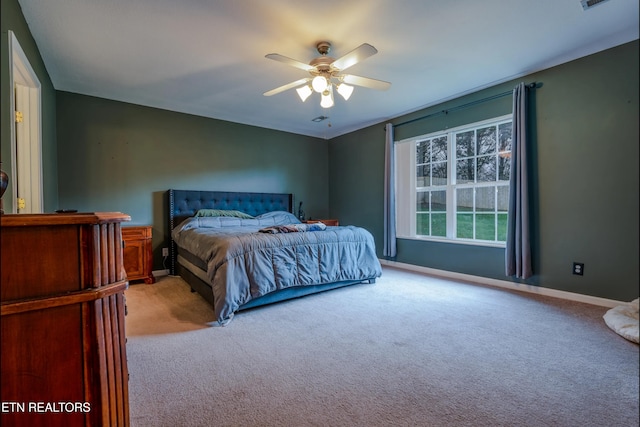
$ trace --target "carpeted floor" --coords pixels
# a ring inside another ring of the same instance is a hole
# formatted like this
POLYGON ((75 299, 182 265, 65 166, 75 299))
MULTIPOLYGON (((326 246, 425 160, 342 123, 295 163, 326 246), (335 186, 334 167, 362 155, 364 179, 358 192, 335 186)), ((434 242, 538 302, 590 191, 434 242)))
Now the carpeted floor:
POLYGON ((242 312, 226 327, 214 326, 212 308, 180 279, 167 276, 154 285, 132 285, 126 293, 128 309, 127 320, 130 410, 132 426, 569 426, 639 426, 639 347, 612 332, 601 319, 607 308, 445 280, 386 267, 375 285, 363 284, 242 312))

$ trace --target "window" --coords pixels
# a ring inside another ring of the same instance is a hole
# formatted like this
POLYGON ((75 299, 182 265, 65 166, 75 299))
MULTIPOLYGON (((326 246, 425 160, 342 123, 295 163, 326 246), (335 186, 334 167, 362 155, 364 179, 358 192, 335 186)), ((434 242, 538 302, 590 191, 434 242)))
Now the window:
POLYGON ((500 244, 506 241, 507 213, 508 207, 512 122, 511 115, 493 119, 402 141, 396 142, 397 226, 398 237, 411 238, 444 239, 456 241, 500 244))

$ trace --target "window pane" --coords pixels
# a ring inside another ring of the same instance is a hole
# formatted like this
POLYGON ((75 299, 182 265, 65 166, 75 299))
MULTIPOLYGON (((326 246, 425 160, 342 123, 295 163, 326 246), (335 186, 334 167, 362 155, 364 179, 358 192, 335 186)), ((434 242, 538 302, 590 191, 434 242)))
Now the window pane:
POLYGON ((476 214, 476 234, 475 238, 483 240, 495 240, 495 228, 496 214, 476 214))
POLYGON ((512 135, 512 122, 509 122, 499 125, 498 128, 499 139, 498 144, 498 151, 502 152, 505 151, 511 151, 512 135))
POLYGON ((496 189, 492 186, 493 187, 483 187, 477 188, 476 193, 475 208, 476 212, 495 212, 495 193, 496 189))
POLYGON ((432 191, 431 194, 431 212, 446 212, 446 191, 432 191))
POLYGON ((497 240, 500 241, 506 241, 507 227, 507 214, 503 214, 499 213, 498 216, 498 221, 497 240))
POLYGON ((416 217, 416 234, 424 236, 429 235, 429 214, 417 214, 416 217))
POLYGON ((416 162, 417 164, 421 164, 428 163, 429 161, 429 142, 427 141, 421 141, 416 143, 416 162))
POLYGON ((474 156, 474 131, 469 131, 465 132, 456 134, 456 157, 469 157, 474 156))
POLYGON ((474 159, 468 159, 464 160, 458 160, 456 163, 456 180, 458 184, 469 183, 473 183, 475 174, 474 173, 474 159))
POLYGON ((501 153, 498 157, 498 181, 509 181, 510 175, 510 165, 511 161, 510 156, 510 152, 508 153, 501 153), (505 157, 507 155, 510 157, 505 157))
POLYGON ((496 153, 497 145, 496 126, 492 126, 490 127, 478 129, 477 134, 477 155, 481 155, 492 154, 496 153))
POLYGON ((473 239, 473 214, 456 214, 456 237, 461 238, 473 239))
POLYGON ((472 188, 466 189, 458 189, 456 192, 456 208, 457 212, 473 212, 473 196, 474 192, 472 188))
POLYGON ((442 137, 435 138, 432 140, 431 153, 431 162, 447 161, 447 135, 442 137))
POLYGON ((425 187, 430 185, 430 177, 429 179, 430 171, 430 165, 422 165, 416 167, 416 187, 425 187))
POLYGON ((447 162, 441 162, 439 163, 434 163, 432 166, 432 185, 447 185, 447 162))
POLYGON ((438 214, 431 214, 431 235, 434 236, 446 237, 446 213, 442 213, 438 214))
POLYGON ((477 158, 477 182, 485 182, 496 181, 496 162, 497 156, 493 155, 489 155, 487 156, 481 156, 477 158))
POLYGON ((498 186, 497 204, 497 208, 498 212, 507 212, 509 204, 509 186, 498 186))
POLYGON ((429 210, 429 192, 417 192, 416 195, 416 211, 421 212, 425 212, 429 210))

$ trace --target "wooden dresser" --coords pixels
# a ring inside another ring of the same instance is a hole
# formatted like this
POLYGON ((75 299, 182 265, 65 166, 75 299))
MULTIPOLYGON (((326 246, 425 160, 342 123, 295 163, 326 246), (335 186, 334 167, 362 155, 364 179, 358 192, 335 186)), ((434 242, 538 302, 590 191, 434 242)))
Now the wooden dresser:
POLYGON ((153 268, 152 235, 152 226, 128 226, 122 228, 122 233, 124 244, 124 264, 127 275, 129 281, 143 280, 147 284, 152 284, 156 282, 152 272, 153 268))
POLYGON ((123 264, 121 222, 130 220, 130 216, 120 213, 81 213, 77 214, 24 214, 0 216, 0 237, 1 375, 2 425, 19 426, 129 426, 128 375, 126 352, 124 292, 128 284, 123 264))

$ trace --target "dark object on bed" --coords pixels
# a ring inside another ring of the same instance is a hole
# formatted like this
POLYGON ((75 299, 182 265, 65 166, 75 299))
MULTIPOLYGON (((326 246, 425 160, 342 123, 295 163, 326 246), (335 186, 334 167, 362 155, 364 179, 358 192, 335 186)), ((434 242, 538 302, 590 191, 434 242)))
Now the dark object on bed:
POLYGON ((292 194, 266 193, 246 193, 169 190, 169 231, 172 236, 170 251, 170 273, 180 275, 214 307, 218 321, 223 325, 231 320, 235 311, 367 281, 373 283, 381 273, 381 267, 375 253, 373 238, 368 231, 358 227, 328 227, 326 231, 318 231, 303 224, 292 214, 293 198, 292 194), (193 219, 200 209, 219 209, 240 211, 250 215, 250 219, 233 214, 222 217, 208 217, 210 210, 193 219), (299 228, 300 232, 270 234, 259 231, 265 227, 286 224, 299 228), (221 245, 224 249, 214 249, 214 245, 221 245), (181 244, 177 245, 173 238, 180 240, 181 244))

